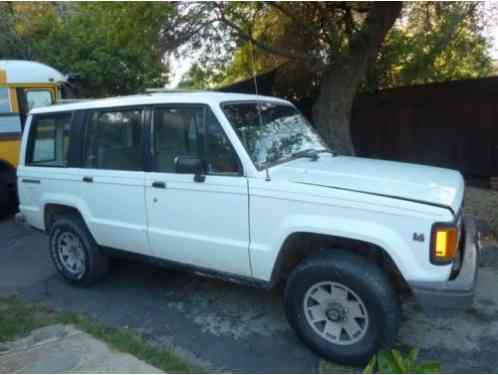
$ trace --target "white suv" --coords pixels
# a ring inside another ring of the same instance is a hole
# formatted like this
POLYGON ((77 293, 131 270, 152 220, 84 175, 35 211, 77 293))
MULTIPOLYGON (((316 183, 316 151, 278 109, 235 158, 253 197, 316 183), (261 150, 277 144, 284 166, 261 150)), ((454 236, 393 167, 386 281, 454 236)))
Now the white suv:
POLYGON ((460 173, 446 169, 336 155, 325 144, 291 103, 277 98, 213 92, 174 92, 97 100, 35 109, 30 113, 24 133, 18 175, 21 220, 50 234, 50 253, 57 270, 70 283, 87 286, 107 273, 110 256, 130 255, 163 265, 176 265, 207 275, 266 288, 285 284, 284 301, 289 322, 307 345, 329 360, 349 364, 363 364, 376 350, 393 344, 400 322, 400 291, 410 291, 424 307, 464 307, 472 303, 477 271, 478 239, 473 219, 461 216, 465 182, 460 173))

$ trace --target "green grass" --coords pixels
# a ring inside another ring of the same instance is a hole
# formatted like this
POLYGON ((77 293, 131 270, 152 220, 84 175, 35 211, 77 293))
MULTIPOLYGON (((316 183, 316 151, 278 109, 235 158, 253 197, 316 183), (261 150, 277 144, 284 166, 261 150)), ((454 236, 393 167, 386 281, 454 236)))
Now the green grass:
POLYGON ((189 373, 203 371, 188 364, 172 352, 158 350, 152 347, 140 336, 126 329, 120 329, 107 327, 81 314, 58 312, 44 305, 24 303, 18 296, 0 298, 0 343, 24 336, 35 329, 56 323, 71 324, 93 336, 103 341, 116 350, 130 354, 168 373, 189 373))
POLYGON ((317 371, 321 374, 350 374, 359 373, 360 371, 359 369, 351 366, 346 366, 333 363, 325 360, 321 360, 319 364, 319 371, 317 371))

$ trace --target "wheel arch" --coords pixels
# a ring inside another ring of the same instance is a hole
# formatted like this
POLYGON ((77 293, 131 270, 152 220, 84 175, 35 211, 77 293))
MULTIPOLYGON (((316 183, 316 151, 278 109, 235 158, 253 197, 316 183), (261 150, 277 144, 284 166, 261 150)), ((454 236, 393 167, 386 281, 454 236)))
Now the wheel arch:
POLYGON ((271 274, 271 281, 272 285, 278 284, 280 281, 285 280, 289 273, 303 260, 308 257, 317 255, 321 252, 325 251, 344 250, 372 259, 386 272, 393 283, 399 291, 410 289, 402 270, 398 265, 393 257, 387 249, 377 242, 356 238, 358 237, 336 235, 329 232, 311 231, 295 231, 287 235, 281 245, 271 274))
POLYGON ((79 205, 75 203, 63 202, 56 200, 51 201, 49 200, 43 203, 43 227, 46 232, 49 232, 51 227, 57 218, 63 215, 75 215, 80 217, 90 233, 95 239, 95 234, 92 229, 87 220, 86 220, 88 216, 84 208, 79 205))
POLYGON ((67 214, 71 214, 76 215, 82 218, 83 217, 78 209, 72 206, 62 204, 54 203, 45 203, 43 211, 43 215, 45 231, 49 232, 53 224, 57 219, 59 217, 67 214))

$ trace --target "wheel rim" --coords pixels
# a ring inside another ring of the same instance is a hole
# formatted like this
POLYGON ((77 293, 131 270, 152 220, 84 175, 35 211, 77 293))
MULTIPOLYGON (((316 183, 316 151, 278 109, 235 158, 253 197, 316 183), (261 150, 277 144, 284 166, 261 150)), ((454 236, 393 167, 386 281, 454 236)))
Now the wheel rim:
POLYGON ((57 237, 56 246, 57 253, 61 263, 65 270, 77 278, 81 278, 85 271, 86 266, 85 259, 85 254, 82 243, 77 236, 70 232, 64 232, 57 237))
POLYGON ((369 323, 369 319, 368 312, 361 298, 349 288, 341 283, 327 281, 317 283, 311 286, 305 294, 304 303, 304 311, 307 322, 318 335, 329 342, 338 345, 351 345, 361 340, 365 335, 368 329, 369 323))

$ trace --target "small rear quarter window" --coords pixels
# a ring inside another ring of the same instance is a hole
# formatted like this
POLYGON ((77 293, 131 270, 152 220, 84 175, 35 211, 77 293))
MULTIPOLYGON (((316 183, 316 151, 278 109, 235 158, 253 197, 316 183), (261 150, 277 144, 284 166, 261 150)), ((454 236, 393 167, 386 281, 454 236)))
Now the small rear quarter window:
POLYGON ((70 133, 72 113, 35 116, 31 125, 28 157, 27 164, 32 166, 65 167, 67 164, 70 139, 70 133))

